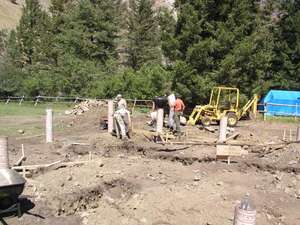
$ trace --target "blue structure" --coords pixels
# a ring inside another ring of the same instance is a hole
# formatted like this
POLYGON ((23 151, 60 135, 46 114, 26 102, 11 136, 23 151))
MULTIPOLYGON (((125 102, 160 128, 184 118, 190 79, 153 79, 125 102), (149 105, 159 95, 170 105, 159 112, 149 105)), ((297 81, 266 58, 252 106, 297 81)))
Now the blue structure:
POLYGON ((266 96, 262 99, 260 103, 259 110, 264 110, 267 116, 300 116, 300 91, 292 91, 274 90, 270 90, 266 96))

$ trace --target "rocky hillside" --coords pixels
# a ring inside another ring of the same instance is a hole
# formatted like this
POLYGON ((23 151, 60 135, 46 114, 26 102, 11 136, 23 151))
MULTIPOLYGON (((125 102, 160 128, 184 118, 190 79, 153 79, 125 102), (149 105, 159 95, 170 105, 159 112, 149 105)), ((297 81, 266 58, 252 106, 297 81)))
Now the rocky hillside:
POLYGON ((21 15, 21 8, 22 8, 21 4, 15 4, 10 1, 10 0, 1 0, 0 7, 0 29, 10 29, 16 26, 17 23, 21 15))
MULTIPOLYGON (((24 4, 25 0, 15 0, 16 4, 12 3, 11 0, 1 0, 0 3, 0 29, 10 29, 15 28, 21 16, 22 8, 24 4)), ((156 7, 165 6, 171 8, 174 3, 175 0, 155 0, 155 3, 156 7)), ((45 9, 49 7, 50 0, 40 0, 40 1, 42 5, 45 9)))
MULTIPOLYGON (((24 4, 25 0, 15 0, 16 3, 14 3, 10 0, 0 0, 0 29, 10 29, 15 28, 21 16, 22 12, 22 7, 24 4)), ((41 3, 44 8, 48 8, 50 0, 40 0, 41 3)))

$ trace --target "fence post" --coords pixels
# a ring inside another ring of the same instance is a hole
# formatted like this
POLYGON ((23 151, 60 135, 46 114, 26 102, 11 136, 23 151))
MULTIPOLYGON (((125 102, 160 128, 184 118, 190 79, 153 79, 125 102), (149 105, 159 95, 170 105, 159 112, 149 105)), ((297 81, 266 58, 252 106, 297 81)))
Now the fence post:
POLYGON ((267 105, 269 104, 265 103, 265 107, 263 108, 265 108, 264 113, 264 121, 266 121, 267 109, 267 105))
POLYGON ((46 109, 46 143, 52 143, 53 141, 53 126, 52 128, 53 120, 53 114, 52 109, 46 109))
POLYGON ((132 115, 133 115, 135 108, 137 100, 135 97, 134 103, 132 109, 132 115))
POLYGON ((296 139, 297 137, 296 141, 300 142, 300 126, 298 126, 297 129, 297 136, 296 139))
POLYGON ((8 104, 10 102, 10 98, 9 96, 5 104, 8 104))
POLYGON ((298 110, 298 106, 296 102, 296 109, 295 118, 295 122, 297 120, 298 110))
POLYGON ((40 96, 37 96, 35 102, 34 106, 38 106, 37 105, 39 101, 40 96))
POLYGON ((157 111, 156 126, 156 130, 157 136, 161 135, 163 132, 163 122, 164 122, 163 120, 164 112, 163 108, 158 108, 157 111))
POLYGON ((0 169, 5 169, 9 168, 9 164, 8 147, 8 137, 0 137, 0 169))
POLYGON ((228 122, 228 118, 227 116, 223 116, 221 119, 220 123, 219 134, 218 143, 224 143, 226 141, 227 127, 228 122))
POLYGON ((108 100, 108 133, 112 133, 113 132, 114 124, 114 104, 113 100, 108 100))
POLYGON ((19 102, 19 105, 21 105, 23 101, 25 96, 23 95, 19 102))

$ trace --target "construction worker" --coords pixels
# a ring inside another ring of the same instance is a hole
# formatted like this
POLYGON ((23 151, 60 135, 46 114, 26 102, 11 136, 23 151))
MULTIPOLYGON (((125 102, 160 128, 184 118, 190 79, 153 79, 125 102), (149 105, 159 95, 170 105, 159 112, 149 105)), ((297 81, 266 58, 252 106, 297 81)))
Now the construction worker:
POLYGON ((123 98, 121 94, 118 94, 115 99, 116 99, 117 103, 117 110, 123 109, 127 109, 127 103, 125 99, 123 98))
POLYGON ((116 129, 120 128, 120 132, 122 140, 123 139, 127 139, 128 123, 130 119, 130 114, 128 110, 127 109, 127 103, 125 99, 123 98, 121 94, 118 94, 115 99, 117 103, 117 109, 114 114, 114 117, 117 123, 116 129))
POLYGON ((180 136, 181 134, 180 122, 180 118, 183 114, 183 112, 185 108, 185 106, 182 100, 181 101, 181 96, 178 94, 177 93, 175 102, 174 107, 174 114, 175 128, 176 134, 180 136))
POLYGON ((169 107, 168 124, 168 126, 169 128, 174 130, 174 110, 175 102, 176 98, 174 94, 170 92, 167 93, 168 97, 167 98, 169 107))

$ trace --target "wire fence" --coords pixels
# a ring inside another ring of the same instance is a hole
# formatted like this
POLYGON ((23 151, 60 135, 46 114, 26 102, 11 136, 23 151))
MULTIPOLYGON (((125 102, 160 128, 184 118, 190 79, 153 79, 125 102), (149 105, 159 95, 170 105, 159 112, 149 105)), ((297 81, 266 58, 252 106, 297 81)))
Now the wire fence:
MULTIPOLYGON (((94 99, 90 98, 69 96, 55 96, 57 97, 49 96, 42 96, 40 95, 35 97, 17 96, 0 97, 0 102, 4 102, 6 104, 15 103, 19 105, 21 105, 26 102, 27 103, 31 103, 35 106, 36 106, 41 103, 53 103, 72 104, 76 104, 84 101, 93 100, 104 101, 108 101, 108 99, 102 99, 98 98, 94 99)), ((131 99, 126 99, 126 100, 130 106, 131 105, 135 107, 144 107, 148 108, 152 107, 152 100, 131 99)))
POLYGON ((263 114, 264 115, 264 119, 265 121, 267 117, 294 117, 296 120, 299 116, 300 118, 300 105, 296 104, 288 104, 270 103, 267 103, 263 104, 258 104, 258 112, 263 114))
MULTIPOLYGON (((77 104, 81 102, 89 100, 108 101, 108 99, 102 99, 98 98, 94 99, 90 98, 74 96, 45 96, 39 95, 34 97, 20 96, 16 96, 0 97, 0 102, 7 104, 14 103, 20 105, 24 103, 32 103, 34 107, 42 103, 52 103, 73 104, 77 104)), ((257 112, 263 114, 265 121, 267 117, 279 117, 277 116, 286 117, 294 117, 296 120, 300 115, 300 105, 296 104, 289 104, 267 103, 262 104, 258 104, 257 112)), ((125 99, 131 107, 138 107, 151 108, 153 100, 143 99, 125 99)))

